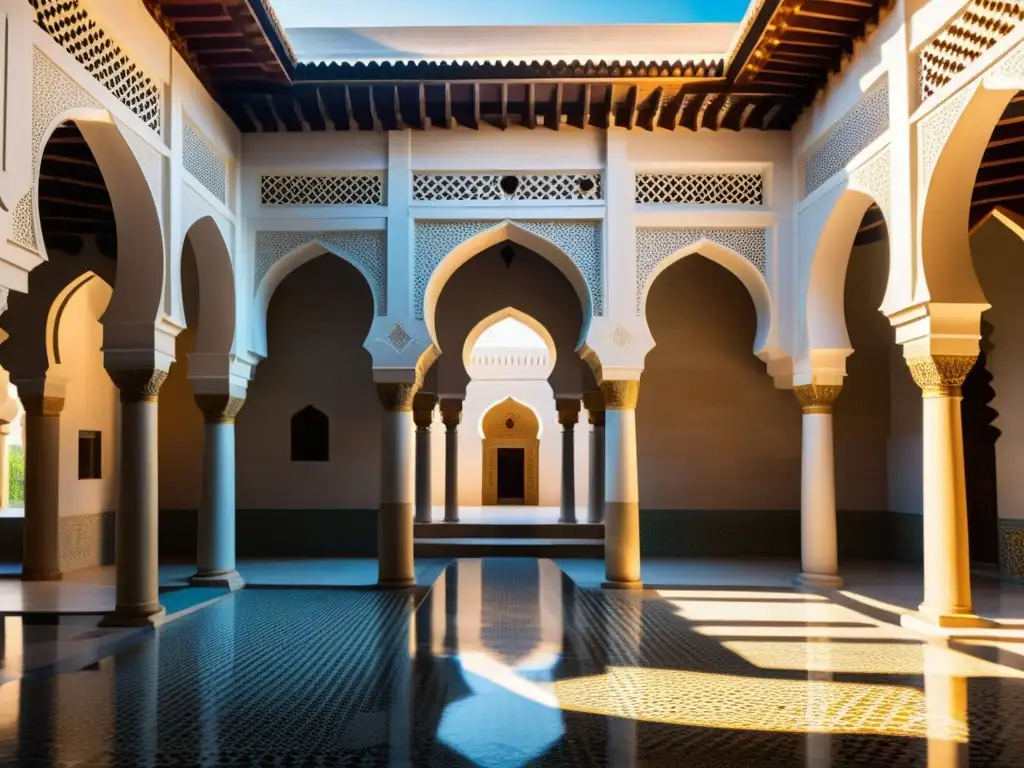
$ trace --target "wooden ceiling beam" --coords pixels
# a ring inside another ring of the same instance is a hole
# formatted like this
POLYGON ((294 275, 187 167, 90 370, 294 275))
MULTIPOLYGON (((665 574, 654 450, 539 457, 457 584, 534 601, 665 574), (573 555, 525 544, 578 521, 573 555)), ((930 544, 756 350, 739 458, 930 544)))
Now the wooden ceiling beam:
POLYGON ((536 127, 536 99, 535 86, 532 82, 527 85, 526 93, 525 114, 524 123, 525 127, 532 129, 536 127))
POLYGON ((545 119, 546 126, 554 130, 560 130, 562 120, 563 84, 560 82, 555 85, 553 92, 548 115, 545 119))
POLYGON ((628 130, 632 130, 636 123, 638 115, 638 95, 639 89, 637 85, 632 85, 628 87, 627 94, 623 106, 625 122, 624 127, 628 130))

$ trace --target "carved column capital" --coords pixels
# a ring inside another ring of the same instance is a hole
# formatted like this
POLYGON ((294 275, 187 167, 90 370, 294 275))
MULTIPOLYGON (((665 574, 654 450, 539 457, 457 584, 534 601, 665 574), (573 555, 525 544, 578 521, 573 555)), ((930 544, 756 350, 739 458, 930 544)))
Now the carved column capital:
MULTIPOLYGON (((59 416, 65 404, 65 398, 59 397, 36 395, 27 395, 21 397, 21 401, 26 414, 33 416, 59 416)), ((9 427, 6 432, 9 433, 9 427)))
POLYGON ((418 381, 412 382, 376 382, 377 390, 380 401, 385 410, 389 412, 407 412, 413 410, 413 400, 419 385, 418 381))
POLYGON ((462 399, 442 399, 440 402, 441 418, 443 423, 448 430, 453 430, 457 428, 461 422, 463 403, 462 399))
POLYGON ((605 403, 603 395, 600 390, 595 390, 583 394, 583 404, 588 412, 588 421, 592 426, 603 427, 605 424, 605 403))
POLYGON ((433 411, 438 401, 437 394, 417 392, 413 398, 413 416, 415 425, 419 429, 429 429, 431 425, 433 416, 433 411))
POLYGON ((913 358, 906 361, 915 382, 921 389, 923 397, 960 397, 962 384, 977 360, 977 355, 927 355, 913 358))
POLYGON ((793 391, 799 403, 802 413, 807 414, 821 413, 826 414, 832 413, 834 403, 842 389, 842 385, 809 384, 795 387, 793 391))
POLYGON ((559 424, 566 429, 572 429, 578 421, 581 408, 581 404, 579 399, 571 398, 556 398, 556 406, 559 424))
POLYGON ((209 424, 234 424, 236 416, 244 404, 244 398, 235 397, 227 394, 195 394, 195 400, 198 406, 203 413, 205 422, 209 424))
POLYGON ((617 381, 603 381, 600 385, 605 404, 606 410, 635 410, 639 394, 639 380, 619 380, 617 381))
POLYGON ((115 370, 107 371, 120 392, 120 402, 125 403, 156 402, 160 388, 168 376, 168 372, 160 369, 133 369, 129 370, 115 370))

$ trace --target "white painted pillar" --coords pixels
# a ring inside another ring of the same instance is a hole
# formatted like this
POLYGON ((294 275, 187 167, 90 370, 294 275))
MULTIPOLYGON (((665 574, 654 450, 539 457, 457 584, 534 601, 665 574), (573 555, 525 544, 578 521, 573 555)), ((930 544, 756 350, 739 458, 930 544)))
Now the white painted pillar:
POLYGON ((639 390, 639 380, 602 381, 601 388, 606 404, 605 453, 605 536, 606 588, 641 588, 639 500, 636 443, 636 428, 635 411, 639 390))
POLYGON ((377 386, 380 399, 384 407, 382 430, 381 496, 378 517, 378 549, 379 585, 398 588, 413 586, 415 582, 414 565, 414 426, 412 416, 412 404, 416 383, 384 383, 378 382, 377 386))
POLYGON ((580 409, 580 400, 576 398, 556 398, 556 404, 559 422, 563 428, 562 437, 561 490, 559 523, 576 523, 575 474, 575 453, 574 428, 578 420, 580 409))
POLYGON ((602 523, 604 519, 604 498, 605 412, 604 400, 599 390, 584 394, 584 406, 588 412, 588 418, 591 428, 589 439, 588 507, 588 523, 602 523))
POLYGON ((245 400, 225 394, 196 394, 196 401, 204 415, 204 443, 202 493, 197 524, 197 571, 191 579, 191 584, 225 586, 233 591, 244 587, 244 582, 236 569, 236 522, 235 419, 245 400))
POLYGON ((973 613, 970 580, 965 477, 961 415, 961 385, 974 364, 976 356, 952 355, 929 355, 906 360, 913 378, 922 390, 923 400, 922 442, 923 452, 924 600, 920 606, 920 618, 928 623, 943 627, 962 627, 977 626, 985 622, 973 613))
POLYGON ((444 399, 440 404, 442 419, 446 429, 445 440, 445 501, 444 522, 459 522, 458 479, 458 430, 462 414, 462 400, 454 399, 444 399))
POLYGON ((833 420, 833 405, 841 390, 841 385, 810 384, 796 387, 794 392, 800 404, 802 416, 801 513, 801 572, 797 581, 811 587, 836 589, 843 585, 838 570, 837 520, 835 492, 833 420))
POLYGON ((10 435, 11 427, 9 423, 0 424, 0 509, 6 509, 10 504, 10 459, 8 443, 8 436, 10 435))
POLYGON ((27 445, 32 446, 25 456, 25 513, 23 535, 23 580, 61 580, 59 535, 60 445, 60 414, 64 406, 64 398, 46 395, 34 395, 22 394, 27 445))
POLYGON ((118 506, 115 519, 116 601, 115 611, 106 615, 101 623, 105 626, 146 626, 158 623, 166 611, 159 602, 158 557, 158 391, 168 375, 165 370, 116 370, 108 372, 120 390, 121 410, 121 434, 118 506))
POLYGON ((413 418, 416 430, 415 435, 415 523, 430 523, 432 514, 431 459, 431 427, 434 409, 437 403, 436 395, 425 393, 417 393, 413 400, 413 418))

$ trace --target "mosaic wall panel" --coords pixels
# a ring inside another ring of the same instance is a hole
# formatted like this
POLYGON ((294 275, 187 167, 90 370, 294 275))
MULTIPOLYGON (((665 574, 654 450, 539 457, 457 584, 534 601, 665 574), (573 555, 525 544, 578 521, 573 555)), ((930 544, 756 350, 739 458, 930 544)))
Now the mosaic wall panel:
MULTIPOLYGON (((513 224, 552 242, 567 255, 579 269, 590 291, 594 315, 603 316, 602 224, 598 221, 517 221, 513 224)), ((431 276, 447 255, 464 242, 501 224, 501 220, 485 221, 417 221, 415 228, 414 283, 414 306, 416 319, 423 319, 426 288, 431 276)))
POLYGON ((186 119, 182 125, 182 145, 183 167, 221 202, 227 203, 227 164, 210 146, 198 130, 186 119))
POLYGON ((1011 32, 1024 21, 1024 5, 994 0, 972 0, 961 14, 919 52, 919 95, 922 103, 1011 32))
POLYGON ((378 173, 352 173, 348 174, 307 175, 267 175, 261 177, 261 206, 348 205, 383 205, 383 177, 378 173))
POLYGON ((154 131, 161 132, 161 89, 111 38, 109 34, 92 19, 81 0, 29 0, 35 9, 37 24, 81 64, 98 82, 154 131))
POLYGON ((601 200, 602 196, 601 173, 579 174, 551 174, 529 173, 507 174, 442 174, 418 173, 413 175, 413 201, 510 201, 527 200, 550 201, 601 200))
POLYGON ((642 313, 644 292, 651 277, 662 262, 680 250, 694 245, 706 239, 741 255, 757 268, 762 275, 766 275, 767 230, 762 228, 711 229, 697 228, 665 229, 638 229, 636 233, 637 281, 636 286, 636 313, 639 317, 642 313))
POLYGON ((999 561, 1000 573, 1003 578, 1024 581, 1024 520, 1000 519, 998 531, 999 561))
POLYGON ((62 571, 71 571, 82 568, 113 563, 114 512, 106 512, 101 514, 64 517, 60 519, 59 535, 60 567, 62 571))
POLYGON ((636 187, 635 202, 641 204, 748 205, 763 205, 763 176, 759 173, 728 174, 690 173, 644 173, 636 175, 636 187))
POLYGON ((806 162, 804 171, 805 195, 809 194, 823 185, 826 181, 844 168, 854 156, 889 129, 889 109, 888 88, 886 84, 869 93, 830 130, 824 140, 811 154, 806 162))
POLYGON ((305 245, 313 243, 357 266, 367 278, 375 300, 376 314, 381 317, 387 314, 387 265, 385 232, 323 231, 319 232, 256 232, 256 262, 254 286, 255 291, 272 266, 284 257, 305 245))

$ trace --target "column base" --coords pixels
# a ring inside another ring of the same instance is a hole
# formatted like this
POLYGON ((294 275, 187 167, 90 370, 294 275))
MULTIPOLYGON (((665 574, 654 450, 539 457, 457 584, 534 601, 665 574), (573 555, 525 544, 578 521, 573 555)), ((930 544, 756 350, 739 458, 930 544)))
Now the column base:
POLYGON ((996 622, 979 616, 970 611, 953 611, 945 612, 935 611, 922 603, 915 614, 907 614, 902 618, 916 618, 918 622, 940 628, 950 629, 955 628, 989 628, 997 626, 996 622))
POLYGON ((443 521, 445 523, 459 523, 460 521, 459 517, 455 516, 456 517, 448 517, 446 516, 443 521))
POLYGON ((204 573, 198 572, 188 579, 191 586, 202 586, 225 587, 233 592, 245 588, 245 581, 235 569, 230 571, 212 572, 204 573))
POLYGON ((1015 622, 1004 624, 971 614, 947 614, 939 615, 923 613, 902 614, 900 623, 902 627, 925 636, 949 639, 979 639, 1017 641, 1024 640, 1024 626, 1015 622))
POLYGON ((578 522, 575 516, 571 517, 567 517, 560 515, 558 522, 564 524, 575 524, 578 522))
POLYGON ((415 587, 416 583, 415 579, 403 580, 396 580, 379 578, 377 583, 378 587, 385 589, 403 589, 415 587))
POLYGON ((104 615, 99 624, 100 627, 156 627, 163 623, 166 618, 166 609, 158 603, 155 608, 150 606, 142 607, 137 606, 123 607, 117 607, 111 612, 104 615))
POLYGON ((20 577, 22 581, 61 581, 63 576, 62 571, 56 570, 55 571, 43 572, 23 572, 20 577))
POLYGON ((634 590, 641 590, 644 588, 642 580, 632 581, 613 581, 607 580, 601 583, 601 589, 634 590))
POLYGON ((834 574, 822 574, 806 572, 802 572, 793 580, 797 585, 815 589, 838 589, 842 587, 843 583, 842 578, 834 574))

